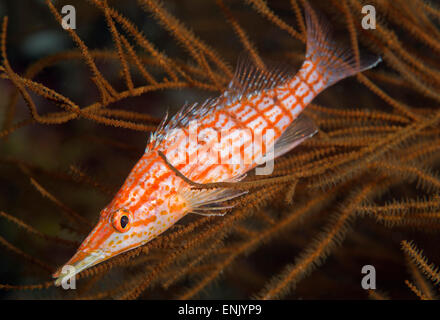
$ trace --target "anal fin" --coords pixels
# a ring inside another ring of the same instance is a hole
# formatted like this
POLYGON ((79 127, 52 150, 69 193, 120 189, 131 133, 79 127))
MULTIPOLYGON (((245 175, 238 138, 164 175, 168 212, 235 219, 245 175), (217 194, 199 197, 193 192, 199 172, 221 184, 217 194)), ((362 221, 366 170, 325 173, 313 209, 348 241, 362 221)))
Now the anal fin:
POLYGON ((273 153, 266 154, 264 158, 264 162, 270 161, 288 152, 303 142, 311 137, 319 131, 312 119, 302 113, 293 121, 276 141, 274 146, 273 153))

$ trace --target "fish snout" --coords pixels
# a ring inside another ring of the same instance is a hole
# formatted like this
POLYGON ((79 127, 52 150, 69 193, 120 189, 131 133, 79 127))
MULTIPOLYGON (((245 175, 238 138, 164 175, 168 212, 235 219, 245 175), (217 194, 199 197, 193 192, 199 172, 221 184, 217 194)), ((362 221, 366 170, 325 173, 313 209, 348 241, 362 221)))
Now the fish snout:
POLYGON ((79 251, 62 267, 57 270, 51 277, 56 278, 55 285, 59 286, 64 278, 70 279, 78 274, 82 271, 99 263, 106 259, 107 256, 104 251, 100 250, 95 250, 91 251, 79 251))
POLYGON ((60 285, 62 280, 66 277, 71 277, 76 275, 82 271, 101 262, 106 259, 108 255, 104 247, 107 240, 110 238, 114 231, 111 225, 107 224, 105 220, 101 220, 90 233, 78 249, 74 256, 62 267, 53 274, 53 278, 57 278, 55 285, 60 285))

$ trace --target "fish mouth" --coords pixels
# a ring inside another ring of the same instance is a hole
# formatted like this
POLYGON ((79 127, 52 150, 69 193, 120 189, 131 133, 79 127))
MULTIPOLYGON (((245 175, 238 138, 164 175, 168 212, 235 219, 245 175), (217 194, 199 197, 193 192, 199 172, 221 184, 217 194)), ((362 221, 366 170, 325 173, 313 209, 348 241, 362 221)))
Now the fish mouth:
POLYGON ((97 251, 85 252, 81 251, 76 254, 64 266, 59 269, 52 275, 55 279, 55 286, 60 286, 65 278, 67 280, 74 277, 82 271, 99 263, 107 259, 108 255, 107 255, 101 250, 95 250, 97 251))

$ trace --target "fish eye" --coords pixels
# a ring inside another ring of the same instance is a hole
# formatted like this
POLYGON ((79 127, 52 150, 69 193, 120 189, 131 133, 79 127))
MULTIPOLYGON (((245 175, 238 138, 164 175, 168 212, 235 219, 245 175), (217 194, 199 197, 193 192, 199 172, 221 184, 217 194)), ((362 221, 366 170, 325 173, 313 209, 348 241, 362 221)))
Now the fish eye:
POLYGON ((128 211, 123 209, 122 209, 115 211, 112 218, 112 222, 113 226, 117 231, 122 233, 125 232, 129 230, 131 226, 130 221, 130 215, 128 211))

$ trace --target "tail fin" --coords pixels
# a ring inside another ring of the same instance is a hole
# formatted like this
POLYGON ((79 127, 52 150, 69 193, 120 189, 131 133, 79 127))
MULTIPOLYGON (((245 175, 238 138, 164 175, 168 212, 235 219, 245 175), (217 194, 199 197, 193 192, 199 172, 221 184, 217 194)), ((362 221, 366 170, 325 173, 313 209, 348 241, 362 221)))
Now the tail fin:
POLYGON ((349 48, 342 46, 334 41, 331 36, 330 27, 327 21, 320 15, 313 11, 309 4, 305 2, 305 15, 307 27, 307 49, 306 58, 314 63, 317 67, 317 71, 326 78, 328 87, 340 80, 376 66, 382 59, 378 56, 373 55, 367 56, 361 55, 359 64, 353 51, 349 48))

